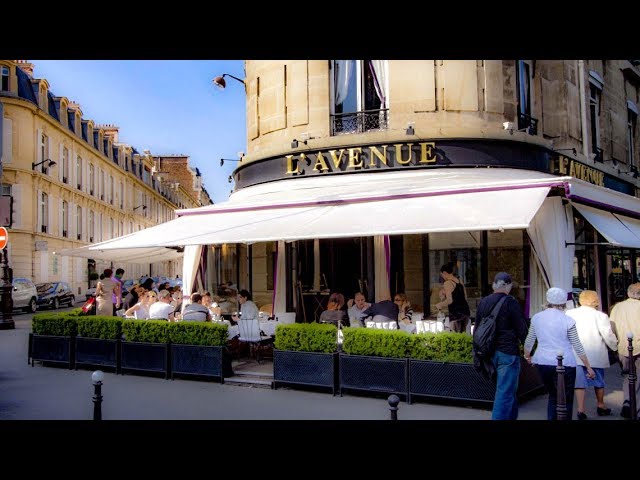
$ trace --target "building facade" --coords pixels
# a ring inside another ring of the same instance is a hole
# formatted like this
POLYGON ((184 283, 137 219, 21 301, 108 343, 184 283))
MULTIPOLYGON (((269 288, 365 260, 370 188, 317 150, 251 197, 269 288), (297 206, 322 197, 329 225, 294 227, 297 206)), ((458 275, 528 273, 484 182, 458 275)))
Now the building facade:
MULTIPOLYGON (((144 274, 174 277, 182 271, 181 261, 166 261, 153 264, 120 263, 116 255, 108 259, 91 259, 60 255, 61 251, 107 240, 137 231, 175 218, 175 209, 201 206, 211 203, 206 192, 200 192, 201 184, 190 180, 187 185, 168 181, 158 174, 155 158, 148 150, 140 152, 130 145, 118 141, 118 126, 95 124, 93 120, 85 119, 80 106, 66 97, 54 95, 46 79, 33 77, 33 65, 24 61, 0 60, 0 116, 2 136, 2 176, 3 224, 8 227, 10 234, 8 250, 14 277, 26 277, 38 282, 63 280, 72 285, 74 292, 80 295, 90 286, 89 278, 108 267, 125 268, 125 278, 137 279, 144 274)), ((191 170, 186 163, 182 168, 190 175, 191 170)))
MULTIPOLYGON (((336 207, 335 226, 329 227, 318 217, 289 220, 306 222, 309 233, 294 232, 286 245, 286 306, 307 317, 328 291, 342 291, 348 298, 361 289, 371 301, 405 291, 412 303, 430 312, 437 301, 441 264, 455 262, 473 312, 480 298, 488 293, 495 272, 509 271, 518 283, 517 293, 528 316, 540 310, 548 285, 569 289, 596 289, 602 296, 603 309, 624 298, 627 284, 640 278, 639 140, 637 123, 640 86, 640 62, 631 60, 342 60, 245 61, 247 107, 247 152, 234 172, 235 190, 231 197, 251 203, 251 191, 268 193, 271 186, 281 192, 272 203, 296 202, 300 205, 336 207), (310 192, 296 196, 298 188, 323 190, 313 198, 310 192), (379 207, 385 199, 387 204, 405 198, 390 210, 379 207), (538 187, 543 194, 539 197, 523 198, 538 187), (410 202, 422 197, 423 210, 410 202), (505 215, 499 219, 485 218, 496 212, 505 215)), ((273 293, 278 241, 266 241, 225 247, 242 261, 221 260, 229 268, 217 272, 219 282, 230 280, 252 290, 258 303, 270 303, 273 293)))

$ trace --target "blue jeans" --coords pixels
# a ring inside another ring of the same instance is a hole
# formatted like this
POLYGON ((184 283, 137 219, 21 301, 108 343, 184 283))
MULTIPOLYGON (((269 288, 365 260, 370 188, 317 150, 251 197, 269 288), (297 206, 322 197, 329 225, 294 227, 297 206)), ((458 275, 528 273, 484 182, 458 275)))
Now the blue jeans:
POLYGON ((517 393, 520 368, 520 361, 519 356, 506 354, 497 350, 492 359, 497 371, 497 381, 496 390, 492 413, 492 420, 516 420, 518 416, 518 410, 517 393))

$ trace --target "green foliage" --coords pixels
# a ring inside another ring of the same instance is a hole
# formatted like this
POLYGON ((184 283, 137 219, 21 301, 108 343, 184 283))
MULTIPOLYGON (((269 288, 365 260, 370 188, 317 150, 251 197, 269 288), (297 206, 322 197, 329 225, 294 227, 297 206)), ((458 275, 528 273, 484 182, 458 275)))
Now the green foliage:
POLYGON ((403 358, 408 356, 408 345, 411 335, 401 330, 387 330, 367 328, 346 328, 342 330, 344 334, 343 347, 343 351, 347 354, 398 358, 403 358))
POLYGON ((122 329, 124 340, 132 342, 163 343, 168 343, 169 339, 169 329, 171 324, 169 322, 161 320, 122 320, 122 329))
POLYGON ((180 322, 169 324, 169 337, 172 343, 179 344, 210 346, 226 346, 228 338, 228 326, 224 324, 205 322, 180 322))
POLYGON ((69 312, 68 311, 68 315, 77 317, 87 315, 87 314, 83 312, 82 308, 79 307, 74 309, 69 312))
POLYGON ((123 320, 121 318, 110 316, 84 316, 77 319, 78 327, 78 335, 82 337, 105 339, 117 339, 121 338, 122 330, 122 324, 123 320))
POLYGON ((337 351, 337 326, 330 324, 308 323, 309 324, 296 323, 279 325, 276 328, 275 342, 274 347, 280 350, 331 353, 337 351))
POLYGON ((408 345, 408 355, 414 359, 429 360, 456 363, 472 363, 472 336, 462 333, 455 333, 443 332, 441 333, 426 333, 414 335, 410 335, 410 339, 408 345))
POLYGON ((32 328, 34 334, 60 336, 75 336, 77 333, 77 323, 78 317, 65 313, 45 313, 33 315, 32 328))

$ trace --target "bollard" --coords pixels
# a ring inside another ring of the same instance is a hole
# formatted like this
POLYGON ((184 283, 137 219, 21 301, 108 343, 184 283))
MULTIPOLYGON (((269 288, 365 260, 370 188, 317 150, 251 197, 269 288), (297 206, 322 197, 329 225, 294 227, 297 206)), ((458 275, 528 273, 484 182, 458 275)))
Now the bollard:
POLYGON ((101 408, 102 398, 101 390, 102 382, 104 375, 102 371, 98 370, 93 372, 92 377, 92 382, 94 386, 94 392, 93 401, 94 405, 93 420, 102 420, 102 415, 101 408))
POLYGON ((631 414, 630 419, 633 420, 637 420, 637 410, 636 387, 637 375, 633 353, 633 333, 628 331, 627 336, 628 341, 629 363, 629 372, 628 376, 629 384, 630 413, 631 414))
POLYGON ((558 364, 556 368, 557 376, 557 394, 556 417, 557 420, 567 420, 566 394, 565 393, 565 382, 564 378, 565 368, 563 365, 563 356, 561 351, 557 356, 558 364))
POLYGON ((397 417, 398 405, 399 404, 400 400, 398 396, 394 394, 393 394, 388 397, 388 401, 390 410, 390 419, 393 421, 397 421, 397 417))

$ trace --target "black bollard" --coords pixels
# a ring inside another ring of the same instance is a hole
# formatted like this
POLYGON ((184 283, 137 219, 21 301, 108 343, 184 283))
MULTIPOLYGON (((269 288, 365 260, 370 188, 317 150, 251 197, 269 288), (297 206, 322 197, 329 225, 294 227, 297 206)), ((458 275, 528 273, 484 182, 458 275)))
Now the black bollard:
POLYGON ((629 362, 629 372, 628 376, 629 382, 629 393, 631 416, 631 420, 637 420, 637 410, 636 387, 637 375, 633 353, 633 333, 629 332, 627 335, 628 342, 629 362))
POLYGON ((556 368, 557 376, 557 397, 556 414, 557 420, 567 420, 566 394, 565 393, 565 381, 564 376, 565 372, 565 368, 563 365, 563 356, 561 352, 557 357, 558 363, 556 368))
POLYGON ((94 392, 93 401, 94 405, 93 420, 102 420, 101 404, 103 398, 101 392, 102 380, 104 376, 102 371, 99 370, 92 373, 92 382, 94 386, 94 392))
POLYGON ((390 410, 390 419, 393 421, 397 421, 397 417, 398 405, 399 404, 400 400, 398 396, 394 394, 393 394, 388 397, 388 401, 390 410))

